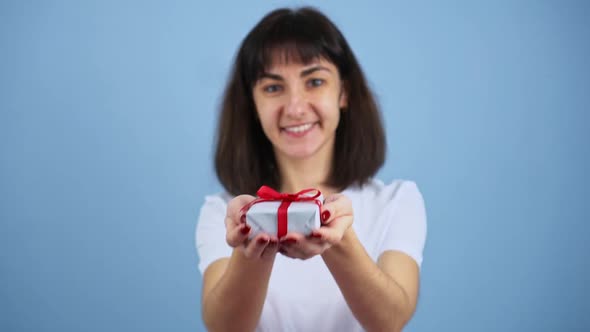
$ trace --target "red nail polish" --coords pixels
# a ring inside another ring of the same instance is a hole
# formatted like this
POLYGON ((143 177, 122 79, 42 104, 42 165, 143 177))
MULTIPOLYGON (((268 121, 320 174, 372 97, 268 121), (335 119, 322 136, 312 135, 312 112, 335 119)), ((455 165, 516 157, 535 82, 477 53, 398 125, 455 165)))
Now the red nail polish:
POLYGON ((282 244, 289 245, 296 244, 297 242, 297 240, 296 239, 288 238, 290 239, 286 239, 282 241, 282 244))
POLYGON ((327 210, 325 211, 321 214, 321 218, 324 222, 328 220, 330 216, 330 212, 327 210))
POLYGON ((312 232, 311 237, 319 239, 323 238, 321 237, 323 236, 319 233, 313 233, 312 232))
POLYGON ((246 234, 248 234, 251 228, 249 227, 251 226, 245 225, 244 225, 240 231, 241 233, 245 235, 246 234))
POLYGON ((257 240, 258 244, 266 244, 268 241, 268 239, 260 238, 257 240))

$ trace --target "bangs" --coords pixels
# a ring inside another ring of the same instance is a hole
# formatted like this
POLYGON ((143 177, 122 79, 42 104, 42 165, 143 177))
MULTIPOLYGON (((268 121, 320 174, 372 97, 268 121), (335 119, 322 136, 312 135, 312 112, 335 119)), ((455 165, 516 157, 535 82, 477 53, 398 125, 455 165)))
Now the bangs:
POLYGON ((292 63, 307 65, 320 58, 324 58, 330 60, 321 46, 309 41, 298 41, 293 40, 289 41, 281 41, 274 44, 265 45, 262 49, 253 66, 256 70, 255 79, 259 79, 263 72, 267 72, 272 67, 276 65, 285 65, 292 63))
POLYGON ((266 72, 274 65, 279 64, 297 63, 306 65, 322 58, 332 63, 340 70, 342 64, 343 52, 340 46, 340 33, 332 24, 322 24, 325 20, 317 20, 317 12, 295 11, 288 11, 275 14, 274 20, 272 16, 266 23, 256 27, 244 41, 242 59, 243 80, 247 87, 251 89, 262 76, 266 72))

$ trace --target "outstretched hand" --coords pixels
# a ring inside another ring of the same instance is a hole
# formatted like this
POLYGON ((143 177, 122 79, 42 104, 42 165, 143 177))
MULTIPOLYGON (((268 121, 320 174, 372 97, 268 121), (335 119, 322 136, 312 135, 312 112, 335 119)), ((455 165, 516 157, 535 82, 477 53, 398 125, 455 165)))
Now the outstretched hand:
POLYGON ((246 258, 253 259, 259 259, 266 260, 274 258, 278 250, 278 237, 271 235, 262 233, 249 240, 248 237, 251 230, 250 226, 246 224, 246 216, 242 213, 241 208, 255 199, 255 197, 248 195, 240 195, 231 200, 228 204, 225 221, 226 229, 226 241, 231 247, 239 249, 243 253, 246 258))
POLYGON ((298 233, 289 233, 280 239, 279 250, 285 256, 304 260, 312 257, 316 255, 320 255, 329 248, 339 243, 342 239, 346 230, 351 227, 353 220, 353 212, 352 203, 349 198, 341 194, 333 194, 326 198, 321 210, 321 227, 312 231, 308 237, 298 233))

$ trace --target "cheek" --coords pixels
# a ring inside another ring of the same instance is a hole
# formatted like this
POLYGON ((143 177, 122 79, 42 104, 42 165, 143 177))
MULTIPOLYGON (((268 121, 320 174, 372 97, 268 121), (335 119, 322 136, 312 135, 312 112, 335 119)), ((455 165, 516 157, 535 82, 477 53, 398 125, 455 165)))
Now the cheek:
POLYGON ((330 98, 323 98, 315 104, 319 106, 318 109, 322 119, 326 122, 331 126, 337 126, 339 121, 340 113, 340 109, 337 100, 330 98))
POLYGON ((264 131, 267 136, 274 130, 277 128, 277 113, 272 107, 272 106, 266 103, 258 103, 256 105, 258 117, 262 127, 264 131))

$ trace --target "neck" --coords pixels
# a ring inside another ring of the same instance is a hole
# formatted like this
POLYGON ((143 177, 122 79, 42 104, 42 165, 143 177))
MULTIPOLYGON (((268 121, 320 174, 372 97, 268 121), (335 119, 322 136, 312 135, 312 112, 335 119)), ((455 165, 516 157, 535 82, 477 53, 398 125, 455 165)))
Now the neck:
POLYGON ((324 196, 335 192, 334 188, 327 187, 325 183, 330 174, 332 158, 330 153, 325 158, 320 153, 305 159, 292 159, 277 155, 277 163, 280 171, 281 185, 280 192, 294 193, 304 189, 312 188, 320 190, 324 196))

